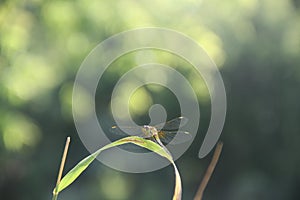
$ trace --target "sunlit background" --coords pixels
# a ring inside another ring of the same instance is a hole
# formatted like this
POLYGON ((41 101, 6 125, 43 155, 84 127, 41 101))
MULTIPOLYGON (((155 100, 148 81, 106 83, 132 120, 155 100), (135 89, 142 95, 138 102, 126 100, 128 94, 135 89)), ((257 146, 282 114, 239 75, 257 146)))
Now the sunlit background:
MULTIPOLYGON (((117 33, 134 28, 149 26, 170 28, 186 34, 198 42, 207 52, 217 65, 222 75, 226 89, 228 101, 228 108, 226 122, 221 138, 224 143, 224 149, 216 169, 205 193, 204 199, 248 200, 253 199, 300 199, 299 187, 300 183, 300 105, 300 2, 296 0, 202 0, 132 1, 128 0, 118 1, 78 0, 71 1, 47 0, 28 0, 24 1, 2 0, 0 4, 0 199, 21 200, 50 199, 55 183, 65 138, 71 136, 71 144, 65 170, 67 171, 88 154, 77 134, 72 117, 72 90, 76 73, 82 61, 98 43, 117 33)), ((110 109, 111 92, 115 83, 126 72, 148 58, 173 67, 184 75, 190 82, 198 98, 201 111, 201 119, 199 133, 188 151, 177 162, 183 181, 183 199, 192 199, 211 158, 211 154, 205 158, 200 160, 197 155, 210 119, 210 101, 206 86, 192 66, 174 55, 158 51, 140 51, 120 58, 110 66, 97 90, 97 113, 104 127, 113 125, 110 109)), ((117 200, 134 199, 150 200, 157 199, 171 199, 174 185, 173 170, 170 166, 155 172, 144 174, 131 174, 119 172, 96 162, 68 188, 61 193, 59 198, 64 200, 97 199, 117 200)), ((179 108, 175 97, 168 89, 155 85, 149 85, 136 91, 130 101, 130 109, 133 119, 140 124, 149 124, 148 108, 155 103, 159 103, 165 106, 169 119, 179 116, 179 108)), ((88 105, 82 105, 82 112, 88 112, 88 105)), ((169 79, 161 73, 158 78, 169 79)), ((146 76, 155 76, 155 72, 146 76)))

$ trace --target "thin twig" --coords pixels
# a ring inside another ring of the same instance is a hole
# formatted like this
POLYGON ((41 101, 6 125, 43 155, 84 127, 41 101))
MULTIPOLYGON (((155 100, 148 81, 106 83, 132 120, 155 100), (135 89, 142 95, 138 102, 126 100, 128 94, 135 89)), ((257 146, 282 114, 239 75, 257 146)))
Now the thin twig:
MULTIPOLYGON (((69 145, 70 141, 70 137, 67 137, 65 146, 61 162, 59 171, 56 184, 56 189, 59 184, 60 183, 63 171, 66 159, 69 145)), ((58 195, 57 194, 55 190, 53 191, 54 195, 58 195)))
POLYGON ((210 163, 204 176, 196 194, 194 200, 202 200, 203 194, 206 187, 214 170, 217 163, 222 150, 223 144, 222 142, 219 142, 216 147, 213 157, 210 163))

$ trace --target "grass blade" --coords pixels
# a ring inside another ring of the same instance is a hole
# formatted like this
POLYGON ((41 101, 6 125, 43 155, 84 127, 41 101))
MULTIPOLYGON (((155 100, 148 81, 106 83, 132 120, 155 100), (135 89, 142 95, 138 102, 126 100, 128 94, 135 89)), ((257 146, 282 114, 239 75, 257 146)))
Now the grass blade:
POLYGON ((164 152, 170 156, 170 159, 168 159, 172 164, 174 169, 175 175, 175 187, 173 196, 172 200, 181 200, 182 194, 182 184, 180 175, 178 170, 172 157, 170 152, 169 151, 163 144, 160 139, 158 135, 154 135, 155 139, 164 151, 164 152))
POLYGON ((172 160, 172 164, 175 172, 175 187, 173 196, 172 200, 181 200, 182 194, 182 187, 181 178, 178 170, 174 162, 172 160))
POLYGON ((158 144, 150 140, 135 136, 131 136, 116 141, 105 146, 98 150, 81 161, 73 168, 67 173, 56 187, 53 192, 56 195, 76 180, 80 175, 95 159, 101 152, 107 149, 118 146, 123 144, 130 143, 134 144, 147 149, 156 153, 163 157, 167 158, 173 165, 177 174, 180 174, 179 173, 173 161, 172 157, 169 153, 169 152, 164 151, 166 150, 158 144))

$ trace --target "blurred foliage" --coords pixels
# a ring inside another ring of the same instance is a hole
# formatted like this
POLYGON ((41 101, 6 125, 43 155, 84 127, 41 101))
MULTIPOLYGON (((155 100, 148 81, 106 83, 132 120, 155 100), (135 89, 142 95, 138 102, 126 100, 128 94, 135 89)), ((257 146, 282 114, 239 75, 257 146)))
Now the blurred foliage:
MULTIPOLYGON (((50 199, 64 142, 67 135, 73 137, 66 168, 69 169, 88 154, 80 141, 73 123, 71 107, 73 82, 80 64, 87 55, 98 43, 115 34, 133 28, 149 26, 166 27, 182 32, 191 37, 201 44, 218 66, 224 79, 228 100, 227 120, 221 138, 224 142, 224 150, 212 179, 205 194, 204 199, 299 199, 300 169, 299 145, 300 139, 300 109, 299 105, 300 65, 300 22, 299 1, 295 0, 230 0, 144 1, 117 1, 79 0, 72 1, 48 0, 5 0, 0 3, 0 199, 50 199)), ((68 189, 61 194, 60 199, 170 199, 173 187, 173 173, 170 167, 147 174, 128 174, 115 171, 97 162, 68 189)), ((210 157, 199 160, 197 154, 210 118, 209 97, 202 80, 188 64, 174 56, 161 52, 151 52, 157 61, 174 67, 189 79, 198 97, 201 110, 201 120, 199 133, 193 144, 185 155, 177 161, 183 180, 183 199, 192 199, 210 157)), ((163 88, 150 86, 138 90, 131 100, 131 107, 133 116, 140 124, 148 123, 147 107, 153 103, 160 103, 165 106, 170 119, 178 114, 178 105, 172 94, 163 88)), ((107 127, 113 124, 109 111, 109 102, 113 85, 122 74, 139 64, 139 58, 149 54, 145 51, 117 60, 107 71, 97 92, 97 106, 102 116, 107 127)))

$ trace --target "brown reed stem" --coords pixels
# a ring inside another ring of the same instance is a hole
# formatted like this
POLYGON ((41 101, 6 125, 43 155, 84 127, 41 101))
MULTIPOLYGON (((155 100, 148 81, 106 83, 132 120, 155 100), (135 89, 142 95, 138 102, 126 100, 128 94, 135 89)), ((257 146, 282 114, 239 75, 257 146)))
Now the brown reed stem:
MULTIPOLYGON (((56 185, 56 189, 59 184, 60 183, 63 171, 66 159, 69 146, 70 142, 70 137, 67 137, 65 146, 61 162, 58 175, 56 185)), ((55 190, 54 192, 56 192, 55 190)))
POLYGON ((194 198, 194 200, 202 200, 203 194, 206 187, 210 179, 220 156, 222 150, 223 144, 222 142, 219 142, 216 147, 213 157, 210 163, 204 176, 196 194, 194 198))

